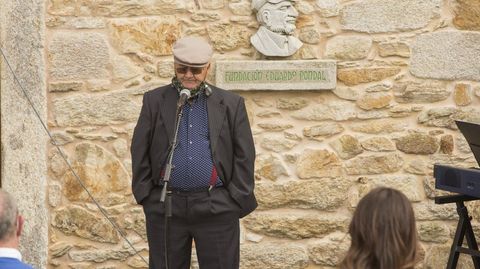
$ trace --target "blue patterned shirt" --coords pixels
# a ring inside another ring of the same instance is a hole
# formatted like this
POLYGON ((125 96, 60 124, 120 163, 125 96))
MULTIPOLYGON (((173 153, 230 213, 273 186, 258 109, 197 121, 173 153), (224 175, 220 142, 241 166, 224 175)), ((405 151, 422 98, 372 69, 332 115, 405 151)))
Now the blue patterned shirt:
MULTIPOLYGON (((183 107, 183 113, 178 132, 178 144, 175 150, 172 161, 173 167, 170 180, 170 184, 171 188, 186 190, 190 190, 209 186, 212 175, 213 167, 213 163, 210 145, 210 141, 208 123, 207 98, 204 93, 200 93, 197 97, 193 98, 193 101, 187 102, 183 107)), ((217 176, 216 186, 222 185, 221 180, 217 176)))

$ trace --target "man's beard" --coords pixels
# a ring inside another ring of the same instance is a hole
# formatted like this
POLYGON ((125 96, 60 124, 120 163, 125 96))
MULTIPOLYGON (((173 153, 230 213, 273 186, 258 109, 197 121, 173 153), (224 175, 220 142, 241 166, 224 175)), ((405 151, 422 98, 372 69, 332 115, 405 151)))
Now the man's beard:
POLYGON ((272 26, 271 25, 270 30, 276 33, 282 34, 285 35, 291 35, 295 32, 293 31, 297 28, 295 26, 290 24, 286 24, 285 27, 277 26, 272 26))
POLYGON ((179 81, 183 88, 186 88, 192 91, 196 91, 199 87, 202 84, 200 80, 196 79, 183 79, 179 81), (196 86, 192 88, 190 87, 185 86, 184 82, 193 82, 198 85, 196 85, 196 86))

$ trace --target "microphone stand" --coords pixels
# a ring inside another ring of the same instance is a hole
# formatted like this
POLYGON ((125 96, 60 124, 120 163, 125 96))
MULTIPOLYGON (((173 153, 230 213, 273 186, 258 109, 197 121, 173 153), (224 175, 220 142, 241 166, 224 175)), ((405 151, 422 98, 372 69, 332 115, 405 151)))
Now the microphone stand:
POLYGON ((169 269, 168 252, 168 239, 167 241, 168 233, 168 226, 169 222, 168 220, 172 215, 172 204, 171 191, 168 191, 168 185, 173 167, 172 163, 173 159, 173 155, 176 147, 180 122, 183 114, 183 107, 185 103, 181 104, 178 104, 176 114, 177 115, 173 140, 171 145, 167 159, 167 162, 165 170, 165 174, 163 180, 163 188, 161 193, 160 202, 163 203, 165 215, 164 224, 164 249, 165 261, 166 269, 169 269))

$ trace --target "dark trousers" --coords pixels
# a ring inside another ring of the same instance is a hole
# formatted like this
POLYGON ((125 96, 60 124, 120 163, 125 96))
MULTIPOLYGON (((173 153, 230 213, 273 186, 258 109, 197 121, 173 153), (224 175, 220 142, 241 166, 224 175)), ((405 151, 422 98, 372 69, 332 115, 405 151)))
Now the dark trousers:
MULTIPOLYGON (((172 217, 168 218, 168 229, 167 236, 169 269, 189 269, 190 265, 192 246, 192 240, 194 241, 200 269, 239 269, 239 214, 240 208, 233 200, 225 188, 221 187, 210 191, 192 192, 172 192, 172 217)), ((149 247, 149 269, 165 269, 164 243, 165 237, 165 221, 163 204, 160 203, 161 187, 155 187, 143 203, 146 220, 147 235, 149 247)))

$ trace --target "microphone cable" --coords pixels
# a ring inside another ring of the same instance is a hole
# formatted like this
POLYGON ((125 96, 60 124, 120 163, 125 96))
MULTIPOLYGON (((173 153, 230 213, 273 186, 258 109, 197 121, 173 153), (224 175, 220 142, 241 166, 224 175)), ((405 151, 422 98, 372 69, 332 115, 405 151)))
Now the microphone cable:
POLYGON ((63 152, 47 127, 44 121, 43 121, 25 89, 20 82, 18 78, 12 68, 8 60, 1 47, 0 48, 0 52, 2 55, 8 68, 13 75, 14 79, 22 91, 25 98, 34 112, 47 134, 50 138, 53 144, 64 161, 67 165, 67 166, 83 189, 85 190, 89 197, 94 203, 100 211, 103 216, 107 219, 114 228, 121 236, 124 240, 131 248, 135 253, 135 255, 139 256, 147 266, 149 265, 148 261, 144 258, 128 239, 126 233, 122 231, 118 225, 109 217, 107 213, 100 205, 95 199, 84 183, 80 178, 73 168, 63 152))

